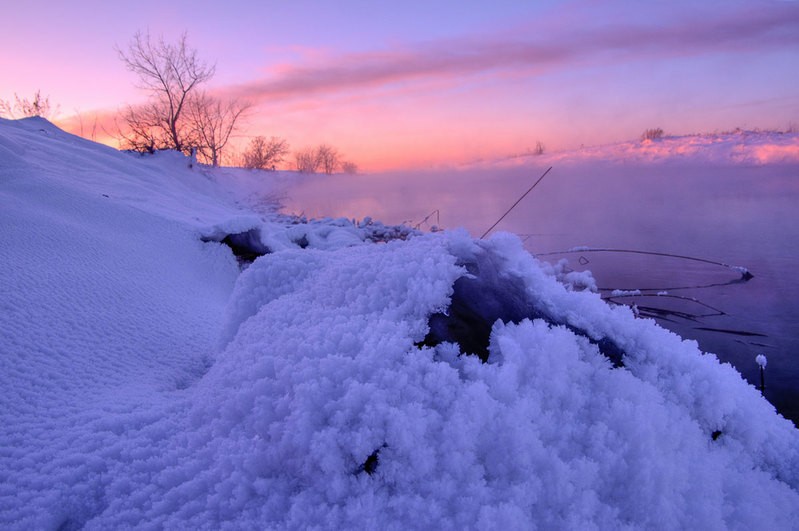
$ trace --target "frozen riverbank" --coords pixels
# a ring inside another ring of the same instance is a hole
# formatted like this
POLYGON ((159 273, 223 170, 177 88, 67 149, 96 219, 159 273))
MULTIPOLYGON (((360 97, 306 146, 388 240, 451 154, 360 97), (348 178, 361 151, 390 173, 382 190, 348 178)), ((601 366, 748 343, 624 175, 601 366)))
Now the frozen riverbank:
POLYGON ((0 258, 6 275, 1 286, 0 524, 8 528, 217 527, 444 528, 791 527, 799 506, 799 432, 730 366, 623 307, 610 307, 593 293, 568 289, 551 267, 532 258, 515 235, 503 234, 478 242, 462 231, 377 238, 373 228, 340 222, 306 223, 262 217, 235 202, 245 196, 227 191, 240 176, 193 167, 167 153, 149 159, 117 152, 62 133, 43 121, 0 122, 0 258), (431 319, 438 314, 488 326, 485 362, 471 354, 457 319, 443 322, 450 335, 431 336, 431 319), (256 229, 267 253, 242 272, 229 248, 215 240, 256 229))

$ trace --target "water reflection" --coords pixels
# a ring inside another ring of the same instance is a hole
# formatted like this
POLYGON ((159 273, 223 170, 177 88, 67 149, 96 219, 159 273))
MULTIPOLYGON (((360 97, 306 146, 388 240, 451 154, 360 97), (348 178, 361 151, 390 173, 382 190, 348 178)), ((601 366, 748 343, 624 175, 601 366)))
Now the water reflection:
MULTIPOLYGON (((769 358, 766 396, 786 416, 799 421, 799 343, 795 326, 799 321, 799 288, 792 275, 799 265, 799 168, 795 165, 764 166, 590 162, 560 164, 495 229, 519 233, 532 253, 541 255, 580 246, 640 250, 698 257, 749 268, 755 277, 743 283, 737 273, 707 264, 665 257, 611 253, 564 255, 575 270, 590 269, 602 288, 642 291, 641 305, 664 326, 700 343, 702 348, 733 364, 754 386, 760 382, 755 355, 764 352, 769 358), (700 305, 718 309, 716 314, 665 305, 667 298, 657 299, 657 291, 666 291, 682 304, 693 298, 700 305)), ((388 223, 418 225, 423 229, 435 223, 446 228, 463 227, 479 237, 543 174, 545 166, 539 167, 340 176, 304 176, 287 190, 286 210, 312 216, 374 217, 388 223)))

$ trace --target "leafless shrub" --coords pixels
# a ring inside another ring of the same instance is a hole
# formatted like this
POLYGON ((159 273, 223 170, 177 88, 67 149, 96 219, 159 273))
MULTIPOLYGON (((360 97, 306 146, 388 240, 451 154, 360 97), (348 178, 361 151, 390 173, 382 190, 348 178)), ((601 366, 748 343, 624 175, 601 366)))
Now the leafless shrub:
POLYGON ((332 174, 341 169, 349 173, 357 173, 357 165, 352 162, 344 162, 337 149, 327 144, 322 144, 315 148, 311 147, 307 147, 295 153, 295 166, 298 172, 303 173, 314 173, 321 171, 327 174, 332 174))
POLYGON ((337 150, 331 146, 323 144, 318 147, 316 151, 320 169, 325 173, 329 175, 335 173, 341 165, 341 159, 337 150))
POLYGON ((134 107, 129 105, 122 111, 121 117, 127 126, 123 129, 117 125, 118 135, 122 148, 145 153, 153 153, 158 149, 165 149, 169 144, 167 132, 163 126, 161 104, 156 101, 134 107))
POLYGON ((351 174, 358 174, 358 165, 351 161, 346 161, 341 163, 341 168, 344 173, 351 174))
POLYGON ((317 149, 311 147, 307 147, 299 151, 295 152, 295 162, 296 170, 301 173, 316 173, 320 166, 321 162, 319 158, 317 149))
POLYGON ((32 99, 24 98, 20 98, 18 94, 14 95, 15 101, 13 107, 9 101, 0 100, 0 116, 4 116, 10 118, 36 117, 51 118, 56 111, 52 106, 48 96, 42 96, 41 90, 37 90, 32 99))
POLYGON ((289 143, 284 139, 272 136, 269 140, 262 136, 254 137, 243 153, 241 159, 241 166, 247 168, 254 169, 275 170, 277 165, 281 163, 289 152, 289 143))
POLYGON ((220 164, 223 151, 243 114, 250 108, 249 104, 234 100, 224 101, 202 92, 189 97, 187 106, 189 126, 192 128, 190 133, 202 161, 216 167, 220 164))
POLYGON ((651 129, 647 129, 643 132, 641 136, 641 140, 658 140, 663 138, 664 132, 662 128, 653 128, 651 129))

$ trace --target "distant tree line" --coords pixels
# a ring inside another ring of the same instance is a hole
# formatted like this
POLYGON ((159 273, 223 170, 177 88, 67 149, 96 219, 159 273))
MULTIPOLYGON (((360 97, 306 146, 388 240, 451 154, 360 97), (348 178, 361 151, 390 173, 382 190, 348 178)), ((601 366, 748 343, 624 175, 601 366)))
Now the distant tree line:
POLYGON ((296 170, 301 173, 316 173, 321 165, 324 157, 328 158, 328 164, 331 165, 335 163, 335 152, 328 149, 328 146, 322 145, 322 149, 307 147, 297 151, 294 155, 296 170))
POLYGON ((322 144, 316 147, 307 147, 300 150, 295 153, 295 167, 298 172, 303 173, 315 173, 322 172, 327 174, 331 174, 341 171, 348 173, 357 173, 357 167, 354 163, 344 160, 336 148, 326 144, 322 144))
MULTIPOLYGON (((348 173, 357 173, 357 167, 355 163, 343 160, 337 149, 327 144, 322 144, 315 147, 306 147, 294 152, 293 157, 294 169, 301 173, 321 173, 331 174, 341 171, 348 173)), ((288 142, 284 139, 272 136, 269 140, 262 136, 258 136, 252 139, 239 158, 239 165, 246 168, 275 171, 291 152, 288 142)))
POLYGON ((659 140, 663 138, 665 134, 663 128, 651 128, 644 131, 641 136, 641 140, 659 140))

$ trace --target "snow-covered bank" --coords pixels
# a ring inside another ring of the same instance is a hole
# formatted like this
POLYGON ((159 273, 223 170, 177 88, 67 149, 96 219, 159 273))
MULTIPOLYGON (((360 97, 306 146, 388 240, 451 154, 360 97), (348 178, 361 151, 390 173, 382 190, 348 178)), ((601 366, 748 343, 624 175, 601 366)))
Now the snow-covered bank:
POLYGON ((516 237, 502 233, 482 243, 457 230, 373 244, 374 225, 268 222, 236 205, 223 176, 167 155, 143 159, 79 140, 39 121, 0 122, 0 261, 3 271, 0 323, 0 527, 18 529, 153 527, 158 528, 645 528, 790 528, 799 514, 799 435, 734 369, 623 307, 609 308, 596 294, 568 290, 555 279, 555 271, 531 258, 516 237), (449 306, 457 283, 472 276, 490 291, 475 298, 517 307, 532 319, 491 323, 487 364, 463 352, 457 343, 429 340, 431 315, 465 313, 449 306), (212 240, 252 230, 270 252, 241 272, 228 248, 212 240), (606 339, 623 351, 622 366, 616 369, 599 346, 606 339))

